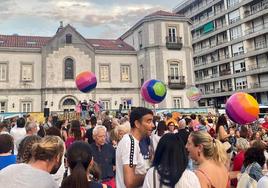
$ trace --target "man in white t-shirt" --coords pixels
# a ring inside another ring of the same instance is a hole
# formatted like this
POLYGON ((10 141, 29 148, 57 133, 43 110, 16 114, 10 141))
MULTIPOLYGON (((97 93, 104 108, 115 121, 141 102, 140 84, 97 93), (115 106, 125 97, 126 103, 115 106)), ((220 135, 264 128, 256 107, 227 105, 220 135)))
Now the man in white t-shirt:
POLYGON ((26 131, 25 127, 26 121, 25 119, 21 117, 22 118, 17 119, 16 126, 15 126, 11 129, 10 134, 13 137, 14 141, 14 154, 17 154, 18 148, 16 146, 16 142, 17 144, 18 140, 22 140, 26 135, 26 131))
POLYGON ((149 109, 142 107, 137 107, 131 112, 130 117, 131 133, 124 135, 122 139, 119 143, 116 152, 116 187, 125 188, 139 187, 142 186, 145 177, 146 171, 146 164, 142 155, 140 151, 139 142, 141 139, 147 136, 150 136, 154 128, 153 119, 153 112, 149 109))

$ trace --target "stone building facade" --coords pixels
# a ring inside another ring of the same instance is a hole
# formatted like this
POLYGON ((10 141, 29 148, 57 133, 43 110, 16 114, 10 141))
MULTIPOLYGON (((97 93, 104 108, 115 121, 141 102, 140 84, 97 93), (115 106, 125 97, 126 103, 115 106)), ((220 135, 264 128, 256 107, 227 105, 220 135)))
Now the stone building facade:
POLYGON ((167 85, 168 93, 165 100, 156 107, 165 108, 175 108, 190 107, 191 105, 187 99, 185 93, 187 87, 193 85, 191 37, 189 27, 190 21, 183 16, 163 11, 158 11, 145 17, 131 28, 119 38, 114 40, 98 39, 87 39, 81 35, 77 30, 70 25, 65 26, 61 25, 53 37, 9 35, 0 35, 0 108, 1 112, 40 112, 46 107, 53 111, 74 110, 78 101, 86 99, 87 100, 101 101, 105 109, 118 109, 121 103, 124 109, 133 106, 151 106, 143 101, 140 95, 140 88, 143 82, 148 79, 153 78, 161 80, 167 85), (76 75, 85 70, 95 72, 98 82, 96 89, 89 93, 83 93, 76 89, 75 80, 76 75))

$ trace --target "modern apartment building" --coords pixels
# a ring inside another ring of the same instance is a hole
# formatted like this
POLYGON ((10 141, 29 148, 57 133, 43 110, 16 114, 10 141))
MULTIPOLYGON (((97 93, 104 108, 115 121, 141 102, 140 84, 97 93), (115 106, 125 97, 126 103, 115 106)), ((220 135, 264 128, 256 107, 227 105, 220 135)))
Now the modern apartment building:
POLYGON ((225 102, 229 96, 236 92, 241 91, 251 94, 258 100, 259 104, 268 104, 268 11, 268 0, 186 0, 174 8, 173 12, 183 14, 192 20, 193 24, 191 28, 193 52, 193 59, 195 79, 195 84, 204 94, 202 98, 199 102, 199 106, 212 106, 218 108, 224 107, 225 102))

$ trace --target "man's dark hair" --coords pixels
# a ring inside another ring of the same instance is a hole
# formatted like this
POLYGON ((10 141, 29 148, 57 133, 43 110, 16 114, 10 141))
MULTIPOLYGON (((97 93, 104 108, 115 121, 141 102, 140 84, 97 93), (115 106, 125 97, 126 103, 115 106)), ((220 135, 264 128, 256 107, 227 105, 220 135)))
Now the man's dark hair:
POLYGON ((14 143, 13 138, 11 135, 7 134, 0 134, 0 154, 6 153, 12 150, 13 150, 14 143))
POLYGON ((130 122, 131 128, 134 128, 135 126, 135 122, 136 120, 141 121, 143 117, 144 116, 148 114, 154 115, 153 114, 152 110, 149 109, 144 107, 138 107, 136 108, 132 111, 131 110, 130 118, 130 122))
POLYGON ((60 129, 59 129, 56 127, 49 127, 49 128, 45 130, 46 135, 54 136, 58 136, 61 137, 61 133, 60 129))
POLYGON ((194 120, 196 119, 196 114, 191 114, 190 117, 193 121, 194 120))
POLYGON ((91 126, 95 126, 97 123, 97 118, 94 116, 93 116, 90 118, 91 126))
POLYGON ((25 127, 26 122, 24 118, 20 117, 22 118, 18 118, 17 121, 17 127, 21 128, 25 127))
POLYGON ((213 123, 213 120, 210 118, 207 119, 208 123, 213 123))
POLYGON ((246 167, 254 162, 257 162, 262 168, 265 163, 265 161, 264 150, 261 148, 252 147, 248 149, 247 150, 245 153, 245 158, 243 163, 245 167, 246 167))

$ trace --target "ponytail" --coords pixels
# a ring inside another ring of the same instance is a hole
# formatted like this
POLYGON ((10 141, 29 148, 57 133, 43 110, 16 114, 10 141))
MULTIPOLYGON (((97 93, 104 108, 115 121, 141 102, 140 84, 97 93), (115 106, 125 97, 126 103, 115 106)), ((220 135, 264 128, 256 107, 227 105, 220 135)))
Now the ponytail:
POLYGON ((190 134, 190 135, 195 146, 202 144, 203 146, 203 153, 204 157, 211 159, 218 163, 223 163, 224 165, 227 161, 227 154, 222 144, 219 140, 213 138, 205 131, 195 131, 190 134))
POLYGON ((75 166, 72 170, 71 175, 70 175, 64 179, 62 183, 61 188, 88 188, 89 185, 88 184, 87 174, 86 170, 83 165, 81 161, 78 161, 75 166))
POLYGON ((218 140, 213 138, 213 146, 214 150, 212 158, 213 158, 213 160, 219 163, 223 163, 224 164, 226 163, 228 158, 227 155, 226 151, 225 151, 223 146, 221 142, 218 140))

